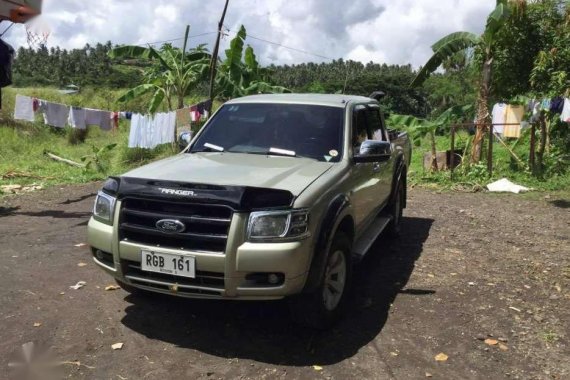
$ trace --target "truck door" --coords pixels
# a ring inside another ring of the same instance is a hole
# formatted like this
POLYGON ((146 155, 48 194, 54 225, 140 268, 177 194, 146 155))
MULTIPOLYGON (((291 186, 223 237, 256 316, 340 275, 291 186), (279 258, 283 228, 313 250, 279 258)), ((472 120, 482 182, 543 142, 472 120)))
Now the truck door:
MULTIPOLYGON (((362 228, 371 218, 378 205, 377 184, 378 180, 375 170, 375 163, 354 163, 351 172, 351 180, 350 184, 351 188, 351 202, 354 208, 355 223, 358 229, 362 228)), ((372 137, 368 125, 367 115, 368 109, 362 105, 356 105, 353 111, 352 124, 352 155, 358 153, 362 142, 372 137)))
MULTIPOLYGON (((375 204, 376 208, 380 206, 387 201, 391 191, 391 184, 393 173, 393 157, 389 161, 373 163, 373 176, 377 179, 375 196, 376 198, 375 204)), ((385 141, 389 142, 389 138, 383 119, 380 114, 380 108, 377 106, 369 105, 367 108, 367 124, 373 140, 385 141)))

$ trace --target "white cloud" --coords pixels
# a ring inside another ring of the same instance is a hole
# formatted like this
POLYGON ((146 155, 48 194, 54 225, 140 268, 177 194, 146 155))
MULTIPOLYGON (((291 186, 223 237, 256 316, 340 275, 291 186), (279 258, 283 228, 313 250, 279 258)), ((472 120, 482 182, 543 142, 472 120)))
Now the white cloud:
MULTIPOLYGON (((457 30, 464 30, 480 33, 484 27, 486 16, 494 7, 494 0, 288 0, 230 0, 225 25, 234 32, 244 23, 250 35, 323 56, 381 63, 422 65, 431 54, 430 45, 444 35, 457 30)), ((182 37, 186 23, 191 23, 191 35, 210 33, 190 40, 191 45, 202 43, 213 43, 218 20, 225 0, 101 0, 95 1, 73 0, 44 0, 42 19, 49 23, 52 31, 48 45, 66 48, 78 48, 87 43, 93 44, 110 40, 114 43, 140 44, 182 37)), ((252 45, 263 64, 282 63, 291 64, 325 59, 250 38, 246 42, 252 45)), ((16 26, 7 33, 7 40, 17 48, 25 43, 25 32, 23 26, 16 26)), ((222 51, 228 46, 229 38, 222 40, 222 51)))

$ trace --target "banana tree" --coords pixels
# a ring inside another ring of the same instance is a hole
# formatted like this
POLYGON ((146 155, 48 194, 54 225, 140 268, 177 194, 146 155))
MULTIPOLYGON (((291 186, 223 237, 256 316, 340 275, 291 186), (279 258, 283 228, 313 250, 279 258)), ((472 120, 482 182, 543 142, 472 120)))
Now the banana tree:
POLYGON ((230 42, 230 46, 225 52, 226 56, 225 60, 221 62, 216 77, 216 84, 215 88, 216 96, 220 98, 225 99, 260 93, 282 93, 291 91, 282 86, 275 86, 270 83, 270 71, 260 66, 257 60, 252 47, 248 45, 244 50, 244 45, 247 34, 244 26, 242 25, 237 34, 230 42))
POLYGON ((442 63, 458 52, 468 49, 473 49, 482 56, 483 61, 481 69, 481 77, 478 90, 476 122, 477 126, 471 154, 471 162, 478 162, 481 157, 481 150, 486 128, 490 121, 489 108, 489 99, 491 88, 492 66, 496 48, 496 36, 507 20, 514 5, 518 6, 525 1, 515 0, 497 0, 495 9, 489 14, 484 32, 479 36, 469 32, 454 32, 444 37, 432 45, 433 55, 420 70, 411 84, 412 87, 421 85, 442 63))
MULTIPOLYGON (((159 50, 152 47, 130 46, 121 46, 113 49, 108 53, 111 58, 133 59, 148 61, 152 64, 144 72, 145 83, 128 90, 118 100, 122 102, 129 101, 149 93, 153 94, 148 109, 149 113, 155 113, 166 100, 169 111, 174 109, 173 96, 176 100, 176 108, 182 108, 184 104, 184 97, 192 87, 199 83, 207 73, 210 56, 204 44, 186 51, 186 42, 183 49, 173 47, 171 44, 164 44, 159 50)), ((187 37, 189 29, 185 31, 187 37)))
POLYGON ((438 171, 436 137, 436 131, 446 129, 452 124, 466 118, 472 111, 472 105, 455 106, 446 110, 433 120, 429 120, 413 117, 415 116, 391 114, 388 120, 388 124, 391 128, 402 129, 406 129, 410 134, 415 145, 420 145, 421 141, 424 137, 429 136, 431 153, 431 171, 438 171))

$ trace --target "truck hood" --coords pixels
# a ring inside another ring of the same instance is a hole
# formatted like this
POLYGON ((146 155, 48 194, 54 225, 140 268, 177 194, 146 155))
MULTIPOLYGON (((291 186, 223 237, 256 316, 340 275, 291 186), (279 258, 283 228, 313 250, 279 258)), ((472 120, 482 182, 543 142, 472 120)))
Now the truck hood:
POLYGON ((291 192, 294 196, 298 196, 302 191, 320 176, 332 167, 332 163, 322 162, 306 158, 257 155, 252 154, 213 152, 203 152, 199 153, 184 153, 137 168, 124 174, 123 177, 141 178, 153 180, 228 186, 243 186, 284 190, 291 192))

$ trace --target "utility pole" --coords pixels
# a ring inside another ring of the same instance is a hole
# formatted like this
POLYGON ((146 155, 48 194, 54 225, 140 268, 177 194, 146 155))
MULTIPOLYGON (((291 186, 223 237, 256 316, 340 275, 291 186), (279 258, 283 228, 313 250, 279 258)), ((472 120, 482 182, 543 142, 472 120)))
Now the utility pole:
POLYGON ((219 46, 220 40, 222 34, 222 30, 225 17, 229 1, 230 0, 226 0, 222 15, 218 25, 218 33, 216 41, 212 55, 210 65, 210 83, 209 92, 210 106, 207 112, 211 113, 211 109, 213 104, 214 96, 214 85, 216 73, 216 68, 218 57, 219 46))

